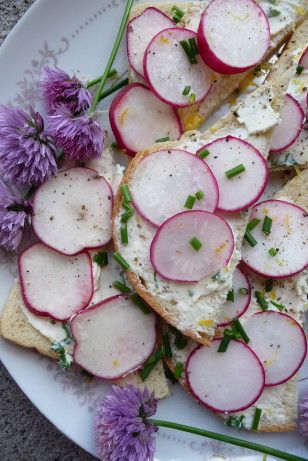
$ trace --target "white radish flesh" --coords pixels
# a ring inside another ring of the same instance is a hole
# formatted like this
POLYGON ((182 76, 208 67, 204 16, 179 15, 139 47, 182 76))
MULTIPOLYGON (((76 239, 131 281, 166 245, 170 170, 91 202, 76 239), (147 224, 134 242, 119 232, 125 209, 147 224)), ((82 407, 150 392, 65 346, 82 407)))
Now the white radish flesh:
POLYGON ((71 322, 71 328, 75 340, 74 361, 95 376, 106 379, 114 379, 119 378, 137 369, 146 361, 153 351, 156 343, 156 319, 153 313, 146 314, 128 298, 124 296, 114 296, 76 315, 71 322))
POLYGON ((282 313, 271 311, 257 313, 250 317, 244 326, 246 332, 250 340, 249 345, 254 351, 259 358, 265 369, 265 386, 274 386, 282 383, 290 379, 298 370, 304 361, 307 351, 307 343, 304 330, 293 318, 288 315, 282 313))
POLYGON ((157 231, 151 244, 150 253, 151 262, 155 270, 165 279, 183 282, 196 282, 205 277, 217 271, 228 264, 233 251, 234 243, 233 233, 225 220, 217 215, 203 211, 187 211, 176 215, 165 221, 157 231), (198 249, 195 249, 191 241, 197 239, 202 246, 198 249))
POLYGON ((267 18, 263 10, 252 0, 230 0, 227 2, 224 0, 212 0, 206 8, 201 18, 198 31, 198 44, 200 53, 205 63, 215 71, 224 74, 234 74, 243 72, 261 62, 268 49, 270 42, 270 30, 267 18))
POLYGON ((212 341, 211 346, 198 346, 191 354, 188 359, 186 366, 186 377, 188 385, 192 394, 202 404, 216 412, 234 412, 244 410, 252 405, 260 396, 264 388, 264 370, 260 361, 252 350, 245 344, 239 341, 231 341, 226 351, 222 353, 217 351, 219 347, 221 340, 217 339, 212 341))
POLYGON ((166 219, 188 208, 184 206, 189 195, 194 196, 198 192, 202 192, 205 196, 199 200, 195 199, 194 208, 211 212, 215 211, 218 201, 218 189, 216 181, 208 166, 198 157, 186 151, 173 149, 157 151, 147 156, 139 163, 134 172, 131 181, 130 187, 135 207, 142 216, 154 225, 158 226, 163 223, 166 219))
POLYGON ((218 139, 209 144, 205 145, 201 150, 207 149, 210 154, 206 156, 205 161, 212 171, 217 181, 219 190, 219 196, 218 209, 229 212, 233 212, 242 210, 254 204, 262 194, 266 186, 268 178, 268 170, 266 161, 259 151, 247 142, 232 136, 218 139), (245 171, 236 175, 230 179, 226 176, 226 172, 240 165, 244 165, 245 171))
POLYGON ((156 35, 147 48, 144 61, 145 76, 148 83, 152 90, 160 99, 166 103, 176 107, 184 107, 200 101, 205 97, 211 86, 212 72, 204 63, 198 54, 196 57, 197 63, 191 64, 180 42, 190 40, 197 40, 197 36, 195 32, 181 28, 171 28, 163 31, 156 35), (189 89, 188 94, 183 94, 185 88, 189 89))
POLYGON ((22 291, 26 306, 33 312, 38 315, 47 316, 59 321, 63 321, 68 319, 74 314, 88 306, 93 294, 93 284, 92 265, 91 258, 87 251, 74 256, 68 256, 60 254, 41 243, 38 243, 25 250, 19 257, 19 272, 22 291))
POLYGON ((239 317, 245 313, 249 305, 251 296, 251 291, 248 279, 244 273, 237 267, 233 273, 232 286, 232 290, 228 294, 227 300, 224 304, 220 309, 220 318, 218 326, 224 326, 230 323, 234 319, 239 317))
POLYGON ((255 272, 266 277, 277 278, 288 277, 302 271, 308 264, 308 219, 307 214, 304 209, 285 201, 279 200, 268 200, 258 204, 253 207, 250 219, 259 219, 260 223, 250 232, 257 243, 252 247, 244 238, 242 250, 242 254, 243 262, 255 272), (272 223, 269 236, 262 231, 263 221, 266 216, 271 219, 272 223))
POLYGON ((96 248, 108 243, 111 238, 111 218, 113 197, 111 188, 105 179, 98 175, 96 171, 87 168, 75 167, 59 173, 41 186, 36 192, 33 203, 33 228, 38 238, 47 245, 61 253, 70 255, 75 254, 85 249, 96 248))
POLYGON ((284 104, 281 111, 280 115, 281 121, 275 128, 273 134, 271 149, 270 148, 271 153, 277 153, 289 147, 295 142, 299 135, 303 126, 305 119, 305 115, 303 110, 301 106, 290 94, 286 94, 284 100, 284 104))
POLYGON ((299 62, 299 66, 303 67, 305 69, 303 70, 308 70, 308 47, 307 47, 301 57, 299 62))
POLYGON ((161 31, 174 26, 174 22, 166 15, 156 8, 150 7, 144 10, 141 15, 134 18, 128 23, 126 39, 127 45, 127 52, 130 66, 132 67, 135 72, 144 77, 143 64, 145 51, 152 39, 161 31))
POLYGON ((141 84, 136 83, 126 86, 114 99, 109 111, 110 124, 119 147, 125 150, 129 155, 134 156, 136 152, 140 151, 155 143, 158 139, 169 138, 171 141, 176 140, 181 136, 182 130, 181 123, 175 110, 158 99, 148 88, 141 84))

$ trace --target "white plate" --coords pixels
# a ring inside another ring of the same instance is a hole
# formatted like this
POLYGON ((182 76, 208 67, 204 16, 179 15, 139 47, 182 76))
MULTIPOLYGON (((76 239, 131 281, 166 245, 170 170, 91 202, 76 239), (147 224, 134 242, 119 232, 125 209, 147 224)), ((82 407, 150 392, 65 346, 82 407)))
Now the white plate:
MULTIPOLYGON (((108 57, 120 20, 125 2, 115 0, 39 0, 29 11, 19 23, 1 48, 0 59, 0 103, 11 102, 25 108, 30 103, 40 106, 38 84, 41 67, 46 64, 57 65, 68 71, 74 71, 93 78, 101 74, 108 57)), ((98 381, 88 383, 78 370, 65 373, 59 370, 55 363, 32 352, 15 346, 0 339, 0 357, 13 378, 29 398, 46 417, 66 435, 86 450, 95 455, 95 450, 92 431, 93 414, 97 403, 109 386, 98 381)), ((160 430, 158 435, 156 461, 198 461, 222 457, 226 459, 261 460, 262 456, 251 452, 198 437, 193 437, 177 431, 160 430)), ((205 428, 237 436, 237 432, 226 428, 220 420, 193 402, 178 386, 173 386, 172 396, 160 402, 157 417, 205 428)), ((241 437, 294 453, 308 458, 308 445, 300 435, 295 433, 258 435, 241 433, 241 437)), ((4 304, 17 268, 13 260, 0 253, 0 306, 4 304)), ((125 70, 124 52, 116 64, 117 69, 125 70)), ((308 388, 308 380, 301 381, 301 391, 308 388)), ((302 376, 308 376, 307 363, 306 368, 302 370, 302 376)))

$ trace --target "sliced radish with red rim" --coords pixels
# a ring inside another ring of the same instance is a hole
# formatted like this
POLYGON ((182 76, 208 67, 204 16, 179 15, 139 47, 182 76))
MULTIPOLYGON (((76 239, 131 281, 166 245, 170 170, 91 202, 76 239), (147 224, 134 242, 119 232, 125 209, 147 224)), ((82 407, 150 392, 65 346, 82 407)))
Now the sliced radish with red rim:
POLYGON ((216 181, 209 167, 198 157, 188 152, 175 149, 157 151, 143 158, 135 169, 132 177, 130 187, 135 207, 142 216, 154 225, 159 226, 167 219, 179 212, 185 210, 185 206, 188 196, 191 195, 194 201, 193 208, 212 212, 216 209, 218 201, 218 189, 216 181), (197 199, 198 192, 204 194, 203 198, 197 199))
POLYGON ((303 67, 305 69, 303 70, 308 70, 308 47, 307 47, 301 57, 299 62, 299 66, 303 67))
POLYGON ((135 72, 144 77, 143 65, 144 55, 147 47, 152 39, 161 31, 174 26, 174 22, 166 15, 156 8, 152 7, 148 7, 140 15, 134 18, 128 23, 127 28, 126 43, 127 41, 127 52, 130 66, 135 70, 135 72))
POLYGON ((234 74, 243 72, 261 62, 269 47, 270 41, 270 30, 268 20, 263 10, 252 0, 230 0, 227 2, 224 0, 212 0, 206 8, 201 18, 198 31, 198 44, 201 55, 205 63, 215 71, 224 74, 234 74))
POLYGON ((229 212, 239 211, 245 209, 255 203, 262 194, 266 186, 268 178, 268 170, 266 161, 259 151, 247 142, 232 136, 218 139, 209 144, 205 145, 200 151, 207 149, 209 153, 204 160, 211 169, 217 181, 219 190, 219 196, 218 209, 229 212), (232 175, 232 170, 241 167, 240 173, 232 175))
POLYGON ((171 141, 179 139, 182 133, 182 127, 178 116, 175 110, 158 99, 148 88, 138 83, 134 83, 124 88, 114 99, 110 107, 109 112, 110 124, 119 147, 127 151, 129 155, 134 156, 136 152, 140 151, 154 144, 157 140, 167 138, 171 141))
POLYGON ((87 307, 93 295, 93 279, 91 258, 88 252, 83 252, 73 256, 68 256, 60 254, 41 243, 37 243, 22 252, 19 258, 19 273, 23 297, 27 307, 37 315, 47 316, 55 320, 62 321, 69 319, 72 315, 87 307))
POLYGON ((164 222, 157 231, 152 241, 150 249, 150 254, 151 262, 156 272, 164 278, 170 280, 182 282, 196 282, 205 277, 217 271, 228 264, 232 254, 234 246, 234 240, 232 232, 229 226, 225 220, 217 215, 203 211, 187 211, 176 215, 164 222))
POLYGON ((250 220, 256 219, 261 221, 250 233, 255 241, 252 246, 245 238, 243 242, 242 253, 243 262, 255 272, 266 277, 275 278, 288 277, 302 271, 308 264, 308 216, 305 210, 288 202, 281 200, 268 200, 258 204, 253 207, 250 220), (269 232, 262 231, 264 219, 271 223, 269 232))
POLYGON ((307 352, 307 343, 305 333, 302 327, 293 318, 286 314, 272 311, 266 311, 257 313, 250 317, 244 326, 246 333, 250 339, 249 344, 259 358, 263 365, 265 370, 265 386, 274 386, 286 382, 296 373, 303 363, 307 352))
POLYGON ((152 313, 146 314, 128 298, 122 295, 109 298, 96 305, 77 314, 71 321, 71 327, 75 342, 74 361, 95 376, 106 379, 114 379, 119 378, 139 368, 148 358, 154 350, 156 342, 156 316, 152 313))
POLYGON ((222 353, 217 351, 221 340, 217 339, 212 341, 211 346, 198 346, 189 356, 186 366, 186 377, 188 385, 194 397, 198 399, 200 403, 216 412, 233 412, 242 411, 254 404, 261 394, 264 388, 265 379, 263 366, 258 358, 251 348, 239 341, 232 340, 229 345, 226 351, 222 353))
POLYGON ((251 291, 248 279, 246 275, 237 267, 233 272, 232 285, 232 289, 228 292, 227 300, 220 309, 220 318, 218 326, 224 326, 230 323, 234 319, 239 317, 245 313, 249 305, 251 296, 251 291))
POLYGON ((98 175, 96 171, 87 168, 75 167, 59 173, 37 189, 33 201, 33 214, 32 223, 34 231, 40 240, 50 247, 64 254, 73 255, 85 249, 97 248, 109 242, 111 238, 111 217, 113 200, 111 187, 104 178, 98 175))
POLYGON ((145 77, 152 90, 160 99, 166 103, 176 107, 185 107, 200 101, 205 97, 211 86, 212 72, 203 62, 199 55, 192 54, 195 58, 196 63, 191 63, 180 42, 185 41, 188 47, 196 46, 197 36, 195 32, 181 28, 169 28, 157 34, 150 43, 145 53, 144 64, 145 77))
POLYGON ((281 122, 275 128, 273 134, 272 142, 270 152, 273 153, 279 152, 289 147, 295 142, 299 135, 304 124, 305 120, 305 115, 303 110, 301 106, 290 94, 286 94, 284 98, 284 103, 280 113, 281 122))

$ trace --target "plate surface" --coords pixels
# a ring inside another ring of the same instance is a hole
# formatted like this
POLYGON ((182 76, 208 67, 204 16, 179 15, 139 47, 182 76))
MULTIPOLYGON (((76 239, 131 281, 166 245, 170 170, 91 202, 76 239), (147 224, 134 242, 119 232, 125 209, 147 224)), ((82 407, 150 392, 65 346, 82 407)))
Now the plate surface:
MULTIPOLYGON (((78 72, 81 76, 93 78, 101 74, 105 65, 117 31, 124 5, 121 0, 38 0, 18 24, 3 45, 0 54, 0 73, 1 77, 0 96, 0 103, 12 103, 25 108, 30 103, 40 108, 38 81, 41 69, 46 64, 59 66, 70 72, 78 72)), ((18 347, 5 341, 0 338, 0 358, 14 379, 29 398, 46 417, 65 434, 84 449, 95 455, 95 450, 92 432, 92 425, 96 403, 110 386, 97 380, 90 382, 77 369, 64 374, 53 361, 41 357, 35 353, 18 347)), ((223 459, 261 460, 262 456, 248 451, 205 439, 190 436, 176 431, 160 430, 157 439, 156 461, 203 461, 209 459, 223 459)), ((197 405, 177 386, 172 386, 172 396, 159 403, 157 418, 171 420, 237 436, 237 432, 226 428, 219 419, 197 405)), ((241 437, 304 456, 308 458, 308 444, 300 435, 295 433, 258 435, 241 433, 241 437)), ((9 258, 0 251, 0 307, 4 304, 16 274, 16 266, 14 258, 9 258)), ((115 67, 124 72, 126 68, 125 56, 123 52, 119 56, 115 67)), ((308 379, 300 382, 300 391, 308 390, 308 379)), ((308 368, 307 364, 302 370, 302 377, 308 376, 308 368)), ((109 104, 106 100, 104 108, 109 104)))

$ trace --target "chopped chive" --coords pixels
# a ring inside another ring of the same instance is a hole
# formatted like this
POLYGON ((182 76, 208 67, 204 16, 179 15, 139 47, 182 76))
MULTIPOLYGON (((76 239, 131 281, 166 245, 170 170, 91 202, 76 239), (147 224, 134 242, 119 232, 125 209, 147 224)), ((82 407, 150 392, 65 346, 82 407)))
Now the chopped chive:
POLYGON ((274 283, 273 279, 267 279, 265 282, 265 292, 271 292, 273 288, 274 283))
POLYGON ((128 262, 117 252, 115 252, 114 254, 113 252, 113 257, 116 262, 125 270, 129 269, 130 266, 128 262))
POLYGON ((274 17, 276 17, 280 15, 281 14, 279 10, 271 8, 269 10, 268 16, 269 18, 274 17))
POLYGON ((125 202, 130 203, 132 201, 132 197, 128 186, 127 184, 123 184, 122 186, 121 184, 121 191, 123 198, 125 202))
POLYGON ((195 196, 189 195, 186 200, 185 205, 184 203, 184 207, 188 209, 192 209, 197 199, 195 196))
POLYGON ((266 216, 265 215, 262 226, 262 231, 264 234, 269 235, 271 231, 272 221, 272 219, 270 217, 266 216))
POLYGON ((202 191, 197 191, 199 192, 196 192, 195 196, 197 200, 199 200, 203 199, 205 195, 202 191))
POLYGON ((255 291, 255 294, 256 300, 259 305, 263 311, 266 310, 268 310, 268 303, 265 299, 261 292, 259 291, 255 291))
POLYGON ((176 6, 174 6, 176 5, 172 6, 171 11, 176 14, 179 18, 182 18, 184 16, 185 12, 176 6))
POLYGON ((124 211, 126 212, 121 215, 121 223, 125 223, 133 216, 134 212, 135 211, 131 208, 130 210, 124 211))
POLYGON ((145 302, 137 293, 132 293, 129 298, 146 314, 148 314, 152 312, 148 305, 145 302))
POLYGON ((202 243, 195 237, 194 237, 189 241, 190 245, 195 249, 193 250, 199 251, 201 249, 202 245, 202 243))
POLYGON ((227 349, 230 342, 232 338, 232 334, 230 334, 230 330, 225 330, 224 333, 223 339, 222 339, 218 348, 217 352, 221 353, 226 352, 227 349))
POLYGON ((198 153, 198 156, 202 159, 203 159, 209 155, 210 154, 209 150, 206 149, 201 151, 198 153))
POLYGON ((243 414, 239 416, 235 415, 229 415, 225 422, 225 425, 229 427, 238 429, 239 430, 243 429, 245 427, 244 423, 245 415, 243 415, 243 414))
POLYGON ((279 250, 274 248, 270 248, 268 251, 268 254, 273 257, 276 256, 279 250))
POLYGON ((226 171, 225 174, 228 179, 231 179, 237 175, 245 171, 245 168, 243 164, 240 164, 231 169, 226 171))
POLYGON ((281 304, 275 302, 271 300, 270 303, 274 305, 279 311, 283 311, 281 310, 285 309, 285 306, 281 304))
POLYGON ((238 291, 240 295, 247 295, 249 292, 250 291, 246 288, 239 288, 238 291))
POLYGON ((252 425, 252 430, 254 430, 254 431, 258 430, 259 425, 262 411, 260 408, 256 408, 255 411, 255 412, 252 425))
POLYGON ((230 289, 227 295, 227 301, 234 302, 234 290, 232 289, 231 291, 230 289))
POLYGON ((253 230, 261 221, 261 220, 257 218, 253 218, 248 224, 246 228, 249 231, 253 230))
POLYGON ((251 247, 253 247, 257 245, 257 241, 250 232, 251 231, 247 230, 246 231, 244 235, 245 240, 248 242, 251 247))
POLYGON ((176 365, 175 369, 174 376, 178 379, 182 377, 183 369, 184 371, 184 366, 182 362, 177 362, 176 365))
POLYGON ((93 261, 101 267, 108 265, 108 254, 105 252, 99 252, 95 254, 93 258, 93 261))
POLYGON ((184 91, 183 89, 182 95, 187 96, 189 93, 191 89, 191 86, 185 86, 184 91))
POLYGON ((173 21, 177 24, 179 21, 180 23, 180 18, 178 16, 174 15, 172 18, 173 21))
POLYGON ((246 344, 248 344, 250 340, 241 323, 239 319, 236 319, 232 322, 235 329, 242 338, 246 344))
POLYGON ((189 102, 192 104, 195 103, 196 99, 196 95, 193 93, 192 92, 189 98, 189 102))
POLYGON ((177 348, 177 349, 182 350, 185 348, 188 342, 188 341, 182 333, 175 329, 173 330, 175 335, 174 344, 177 348))
POLYGON ((107 75, 107 78, 110 78, 118 74, 118 71, 117 70, 113 68, 113 69, 110 70, 107 75))
POLYGON ((170 141, 170 137, 167 136, 167 137, 160 138, 155 141, 155 143, 164 142, 170 141))
POLYGON ((123 224, 125 225, 122 225, 120 230, 121 234, 121 243, 125 245, 128 244, 128 234, 127 223, 123 224))
POLYGON ((126 211, 130 211, 134 212, 134 210, 131 205, 124 200, 122 202, 122 206, 126 211))
POLYGON ((115 142, 114 141, 111 145, 112 148, 114 149, 118 149, 118 144, 115 142))
POLYGON ((143 367, 140 371, 139 374, 143 382, 144 381, 148 378, 148 377, 157 364, 163 357, 163 348, 164 347, 160 346, 155 353, 150 356, 149 358, 145 363, 143 367))
POLYGON ((299 65, 298 67, 297 65, 296 72, 297 74, 301 74, 303 72, 304 68, 304 67, 299 65))
POLYGON ((191 49, 193 54, 198 56, 199 52, 196 41, 194 37, 191 38, 189 38, 188 41, 190 48, 191 49))
POLYGON ((173 356, 171 347, 168 334, 164 334, 166 335, 163 335, 163 340, 165 356, 171 358, 173 356))
POLYGON ((127 286, 123 284, 123 283, 119 281, 116 281, 112 283, 112 286, 116 289, 123 293, 131 293, 131 289, 127 286))
POLYGON ((196 56, 187 40, 182 40, 181 42, 180 40, 180 45, 181 45, 191 65, 192 64, 197 64, 197 61, 196 56))

